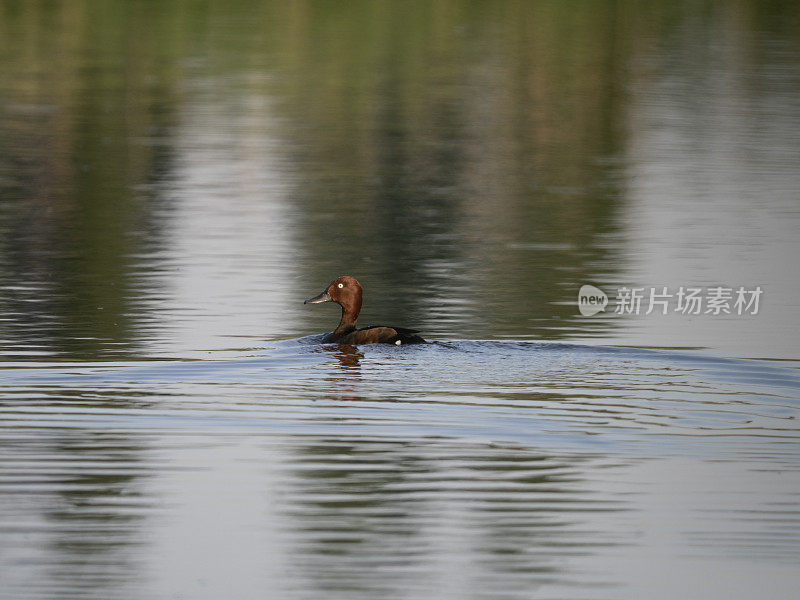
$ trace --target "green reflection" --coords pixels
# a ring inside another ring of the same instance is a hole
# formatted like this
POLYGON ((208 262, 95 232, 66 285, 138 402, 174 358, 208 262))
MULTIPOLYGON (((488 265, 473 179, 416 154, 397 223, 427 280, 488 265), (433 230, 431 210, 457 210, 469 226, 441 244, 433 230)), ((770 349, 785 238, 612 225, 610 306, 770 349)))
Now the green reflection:
POLYGON ((594 459, 580 456, 556 457, 514 447, 490 447, 424 443, 329 439, 297 448, 289 463, 293 471, 284 515, 295 540, 288 551, 304 584, 318 590, 386 595, 410 592, 425 595, 443 565, 431 556, 443 551, 455 553, 465 581, 480 573, 474 586, 503 591, 503 597, 513 597, 557 580, 570 571, 567 558, 581 556, 614 543, 607 535, 587 531, 584 521, 592 513, 628 510, 620 499, 584 492, 581 471, 594 459), (390 566, 393 578, 371 576, 390 566))
MULTIPOLYGON (((757 28, 772 28, 784 36, 798 9, 777 4, 736 2, 724 9, 715 5, 624 2, 255 2, 29 2, 0 0, 0 279, 7 290, 0 298, 0 310, 10 317, 2 332, 17 351, 34 350, 86 357, 135 352, 159 321, 158 311, 182 300, 168 297, 163 304, 139 302, 144 295, 162 297, 164 280, 149 280, 161 253, 180 263, 182 250, 165 225, 181 201, 209 191, 188 186, 177 174, 187 151, 219 142, 223 153, 252 135, 275 139, 276 177, 291 191, 278 199, 265 184, 262 202, 284 202, 291 216, 292 262, 280 265, 300 297, 344 272, 358 276, 367 289, 366 318, 423 328, 432 337, 516 337, 559 338, 603 332, 614 325, 605 319, 578 320, 572 301, 580 284, 616 281, 628 260, 620 245, 626 202, 624 164, 631 124, 627 101, 642 59, 656 46, 676 43, 671 37, 676 21, 694 15, 706 26, 728 15, 731 29, 746 45, 757 28), (234 98, 232 139, 221 142, 189 136, 187 114, 225 103, 234 98), (269 119, 246 120, 253 111, 269 119)), ((327 326, 327 315, 308 315, 301 330, 266 332, 275 336, 311 333, 327 326)))

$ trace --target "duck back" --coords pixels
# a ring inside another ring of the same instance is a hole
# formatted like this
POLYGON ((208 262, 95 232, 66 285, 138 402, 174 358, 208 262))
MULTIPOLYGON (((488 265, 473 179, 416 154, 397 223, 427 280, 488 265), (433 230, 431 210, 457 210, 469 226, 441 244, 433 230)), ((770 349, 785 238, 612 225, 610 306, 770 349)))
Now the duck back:
POLYGON ((332 336, 328 341, 345 344, 351 344, 386 343, 398 345, 427 343, 421 336, 417 335, 418 331, 405 328, 376 325, 362 328, 355 330, 337 338, 332 336))

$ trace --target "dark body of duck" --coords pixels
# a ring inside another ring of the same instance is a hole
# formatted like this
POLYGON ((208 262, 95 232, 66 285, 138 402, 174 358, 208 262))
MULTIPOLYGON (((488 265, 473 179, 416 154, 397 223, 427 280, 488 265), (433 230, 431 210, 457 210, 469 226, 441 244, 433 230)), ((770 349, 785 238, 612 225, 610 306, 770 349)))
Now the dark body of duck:
POLYGON ((333 301, 342 306, 342 316, 338 327, 324 338, 324 342, 356 345, 372 343, 389 343, 399 345, 404 344, 425 343, 424 339, 417 335, 416 331, 404 328, 384 326, 373 326, 356 329, 356 323, 362 304, 362 287, 355 278, 348 276, 342 276, 335 280, 319 295, 305 300, 304 304, 313 303, 319 303, 333 301))

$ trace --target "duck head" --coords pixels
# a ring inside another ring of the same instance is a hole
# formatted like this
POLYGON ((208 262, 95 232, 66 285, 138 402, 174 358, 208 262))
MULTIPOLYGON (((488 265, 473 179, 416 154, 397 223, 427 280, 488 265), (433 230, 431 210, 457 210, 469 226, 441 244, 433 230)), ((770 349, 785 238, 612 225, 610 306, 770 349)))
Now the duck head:
POLYGON ((341 276, 335 280, 320 294, 304 301, 304 304, 315 303, 320 303, 332 301, 338 304, 342 307, 342 322, 354 325, 361 308, 362 302, 362 289, 360 284, 355 278, 348 276, 341 276))

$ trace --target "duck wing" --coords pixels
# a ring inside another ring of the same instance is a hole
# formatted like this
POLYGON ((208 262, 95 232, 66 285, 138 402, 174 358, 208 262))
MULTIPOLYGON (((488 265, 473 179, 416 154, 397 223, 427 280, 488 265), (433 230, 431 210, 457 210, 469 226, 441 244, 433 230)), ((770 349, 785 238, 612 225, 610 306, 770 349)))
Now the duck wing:
POLYGON ((424 339, 417 334, 417 330, 379 325, 361 328, 348 334, 339 340, 339 343, 356 344, 378 343, 405 344, 411 344, 426 343, 424 339))

